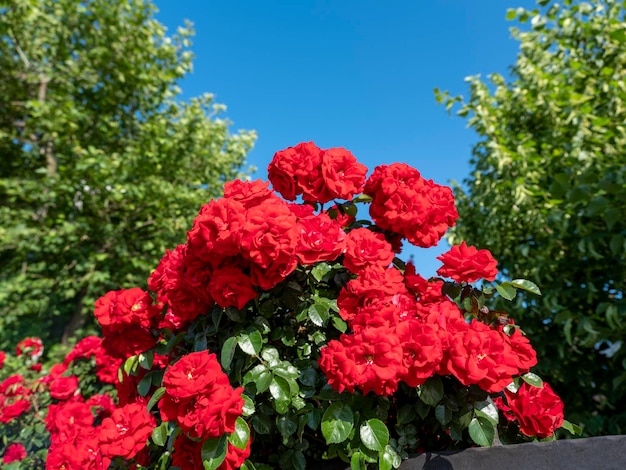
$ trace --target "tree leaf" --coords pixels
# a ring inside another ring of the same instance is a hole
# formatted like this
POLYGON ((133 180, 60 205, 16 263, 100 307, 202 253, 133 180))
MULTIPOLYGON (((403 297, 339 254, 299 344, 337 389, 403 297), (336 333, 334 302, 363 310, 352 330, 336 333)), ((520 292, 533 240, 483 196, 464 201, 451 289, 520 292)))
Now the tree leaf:
POLYGON ((161 398, 164 394, 167 388, 163 387, 159 387, 153 394, 148 403, 147 408, 149 412, 154 406, 161 398))

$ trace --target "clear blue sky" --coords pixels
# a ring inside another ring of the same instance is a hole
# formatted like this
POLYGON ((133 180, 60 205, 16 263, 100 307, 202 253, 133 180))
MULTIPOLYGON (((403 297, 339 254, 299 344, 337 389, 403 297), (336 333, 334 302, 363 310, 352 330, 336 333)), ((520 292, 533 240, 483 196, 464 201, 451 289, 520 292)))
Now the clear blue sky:
MULTIPOLYGON (((275 151, 312 139, 319 147, 345 147, 372 170, 379 163, 405 162, 417 168, 423 176, 441 184, 448 184, 453 180, 461 182, 468 173, 471 148, 477 137, 462 118, 449 115, 434 99, 434 87, 467 96, 465 76, 497 72, 504 74, 515 61, 519 44, 509 37, 511 23, 505 20, 506 8, 535 7, 533 0, 334 0, 275 1, 155 0, 159 11, 156 16, 173 34, 186 18, 194 23, 196 34, 192 48, 196 56, 193 73, 181 82, 184 99, 209 91, 228 108, 226 115, 233 123, 233 129, 256 129, 259 136, 255 149, 249 154, 248 163, 259 168, 254 176, 266 179, 266 168, 275 151)), ((414 256, 418 271, 427 277, 434 274, 440 263, 434 258, 449 248, 443 240, 439 246, 428 250, 416 248, 407 251, 403 257, 414 256)))

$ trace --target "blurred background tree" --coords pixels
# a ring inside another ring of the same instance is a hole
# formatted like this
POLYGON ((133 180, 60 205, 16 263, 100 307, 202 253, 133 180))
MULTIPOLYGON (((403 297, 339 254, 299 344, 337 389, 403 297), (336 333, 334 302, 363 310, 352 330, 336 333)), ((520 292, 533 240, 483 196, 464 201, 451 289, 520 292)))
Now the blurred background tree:
POLYGON ((201 204, 221 194, 221 182, 240 176, 240 171, 256 137, 254 132, 229 133, 230 122, 219 117, 226 107, 214 103, 209 94, 183 102, 176 82, 192 69, 191 29, 188 24, 171 37, 153 16, 155 9, 149 0, 0 0, 0 314, 0 350, 15 346, 17 340, 29 335, 41 336, 45 343, 65 341, 77 332, 90 329, 94 300, 108 290, 142 285, 166 249, 177 246, 201 204))
POLYGON ((469 100, 436 91, 437 99, 450 108, 460 103, 459 113, 481 138, 473 150, 472 173, 455 192, 461 221, 448 238, 451 243, 467 242, 493 251, 504 276, 524 277, 539 284, 544 296, 521 295, 512 314, 529 336, 539 355, 538 371, 564 398, 568 419, 583 424, 586 435, 626 433, 626 304, 623 297, 626 271, 626 11, 626 2, 613 0, 582 2, 563 1, 563 5, 541 0, 537 10, 509 10, 506 18, 529 24, 511 29, 521 48, 509 78, 491 74, 486 82, 477 77, 469 77, 469 100))

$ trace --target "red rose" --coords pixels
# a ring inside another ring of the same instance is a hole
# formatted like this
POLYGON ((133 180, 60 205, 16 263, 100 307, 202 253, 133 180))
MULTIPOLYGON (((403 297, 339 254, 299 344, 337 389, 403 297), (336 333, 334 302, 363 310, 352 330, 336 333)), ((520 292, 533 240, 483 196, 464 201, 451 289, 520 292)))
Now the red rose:
POLYGON ((88 359, 96 355, 98 350, 101 346, 102 338, 95 336, 89 336, 84 338, 77 343, 72 350, 66 357, 63 362, 64 365, 67 366, 73 361, 80 358, 88 359))
POLYGON ((2 463, 6 464, 23 460, 27 455, 25 447, 20 443, 13 443, 6 448, 2 461, 2 463))
POLYGON ((435 246, 448 228, 453 226, 458 215, 454 205, 454 199, 450 189, 436 184, 429 180, 424 180, 417 170, 405 164, 395 163, 391 165, 383 165, 376 167, 366 184, 363 192, 373 198, 370 208, 370 214, 377 225, 386 230, 398 233, 407 238, 410 243, 422 247, 435 246))
POLYGON ((188 245, 194 249, 194 255, 207 262, 213 262, 217 258, 237 255, 239 251, 237 240, 238 235, 245 221, 245 208, 243 204, 233 199, 224 198, 211 201, 207 204, 203 205, 193 224, 193 228, 188 232, 188 245))
POLYGON ((283 256, 273 261, 265 268, 263 268, 255 264, 250 265, 250 273, 252 284, 258 286, 264 290, 270 290, 283 280, 297 268, 298 260, 296 256, 284 254, 283 256))
MULTIPOLYGON (((353 394, 358 378, 358 371, 356 362, 352 351, 347 348, 342 341, 330 340, 320 351, 319 367, 325 374, 330 386, 341 393, 346 390, 353 394)), ((341 340, 346 335, 342 335, 341 340)))
POLYGON ((97 320, 101 326, 105 335, 118 333, 130 327, 138 327, 149 328, 160 312, 159 307, 153 305, 152 299, 148 293, 139 288, 133 288, 126 290, 110 291, 95 302, 95 315, 97 320))
POLYGON ((224 374, 215 354, 210 353, 205 350, 187 354, 167 369, 163 378, 163 384, 166 388, 168 394, 177 399, 186 399, 195 395, 208 393, 214 386, 217 381, 221 385, 229 384, 228 377, 224 374))
POLYGON ((298 258, 303 265, 308 265, 323 261, 333 261, 344 251, 345 245, 345 233, 339 224, 331 219, 328 215, 322 213, 300 219, 297 223, 297 228, 298 238, 296 248, 296 254, 298 258))
POLYGON ((221 465, 219 466, 217 470, 234 470, 239 469, 250 455, 251 449, 252 438, 250 438, 247 443, 246 447, 244 449, 240 449, 229 442, 228 443, 227 451, 225 459, 221 465))
POLYGON ((465 282, 470 283, 480 279, 484 279, 490 281, 494 281, 498 272, 497 267, 497 262, 488 250, 483 249, 479 250, 473 246, 467 246, 464 241, 459 245, 455 245, 447 252, 436 258, 443 262, 443 266, 436 271, 440 276, 450 278, 460 283, 465 282))
POLYGON ((397 335, 400 339, 403 351, 403 356, 404 364, 407 370, 402 380, 411 387, 415 387, 423 383, 436 372, 443 357, 442 345, 435 325, 423 323, 415 319, 407 319, 399 324, 396 328, 397 335))
POLYGON ((16 349, 16 356, 20 356, 23 354, 27 354, 32 360, 36 362, 43 354, 44 348, 43 344, 40 338, 34 337, 30 337, 22 340, 17 344, 16 349))
POLYGON ((505 388, 504 393, 511 411, 516 417, 522 433, 528 436, 536 436, 539 438, 544 438, 551 435, 563 424, 564 416, 563 412, 564 408, 563 402, 553 391, 549 384, 544 382, 542 388, 532 386, 522 382, 516 394, 505 388))
POLYGON ((2 369, 4 361, 5 361, 6 357, 6 353, 4 351, 0 351, 0 370, 2 369))
POLYGON ((330 195, 331 199, 338 199, 351 200, 354 194, 358 194, 362 191, 365 181, 367 171, 367 167, 357 162, 356 158, 347 150, 343 148, 333 148, 323 151, 321 169, 325 186, 330 195))
POLYGON ((254 181, 250 181, 234 180, 224 184, 224 198, 230 199, 241 203, 246 209, 252 207, 261 205, 270 198, 277 198, 269 188, 269 183, 259 179, 254 181))
POLYGON ((355 274, 359 273, 366 267, 371 267, 385 269, 389 266, 394 257, 390 244, 381 233, 375 233, 366 228, 358 228, 349 232, 346 239, 346 250, 343 263, 345 267, 355 274))
POLYGON ((146 447, 148 438, 156 425, 156 421, 152 415, 148 413, 145 405, 132 403, 124 406, 114 411, 110 417, 105 418, 100 426, 97 430, 97 436, 102 454, 111 458, 119 456, 128 459, 132 458, 141 450, 146 447))
POLYGON ((174 451, 172 455, 172 462, 173 466, 177 467, 181 470, 195 470, 203 468, 203 464, 201 452, 203 442, 191 440, 184 434, 180 434, 174 442, 174 451))
POLYGON ((111 333, 107 334, 103 340, 102 345, 107 355, 120 359, 124 359, 148 350, 156 346, 156 340, 149 330, 137 327, 135 328, 128 328, 115 334, 111 333))
POLYGON ((67 401, 50 405, 47 417, 45 418, 46 424, 46 428, 51 434, 52 441, 72 441, 83 432, 86 428, 91 429, 94 421, 94 418, 89 406, 82 402, 78 401, 67 401))
POLYGON ((208 285, 208 290, 211 296, 219 306, 224 307, 233 306, 241 310, 249 301, 257 297, 258 293, 254 290, 249 276, 244 273, 241 268, 232 265, 230 266, 225 266, 215 269, 208 285))
POLYGON ((512 377, 519 373, 519 369, 509 363, 507 355, 510 350, 499 332, 474 319, 468 329, 458 333, 450 339, 450 346, 444 367, 444 371, 455 375, 463 385, 476 384, 484 390, 490 393, 496 393, 501 391, 512 382, 512 377))
POLYGON ((58 377, 52 381, 49 387, 50 396, 55 399, 60 400, 67 400, 76 394, 78 387, 78 378, 72 375, 68 377, 58 377))
POLYGON ((323 151, 312 142, 298 144, 276 153, 268 167, 268 177, 276 191, 288 200, 295 200, 296 196, 302 194, 305 202, 327 202, 333 198, 325 188, 321 168, 323 151))
POLYGON ((296 218, 285 203, 281 202, 271 203, 260 207, 256 207, 248 210, 245 223, 241 232, 240 243, 241 255, 263 268, 267 268, 272 262, 294 254, 297 240, 296 218))

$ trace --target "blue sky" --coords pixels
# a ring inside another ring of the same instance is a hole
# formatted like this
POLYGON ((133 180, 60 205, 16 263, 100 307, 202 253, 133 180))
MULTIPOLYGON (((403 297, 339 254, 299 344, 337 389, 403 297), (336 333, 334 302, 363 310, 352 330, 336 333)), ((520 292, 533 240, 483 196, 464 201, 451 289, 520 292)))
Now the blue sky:
MULTIPOLYGON (((256 129, 259 136, 255 149, 249 154, 248 163, 259 168, 253 176, 265 179, 267 165, 276 151, 303 141, 313 141, 322 148, 345 147, 372 170, 378 164, 405 162, 417 168, 423 176, 441 184, 463 180, 469 173, 471 148, 477 137, 463 119, 449 115, 434 99, 434 87, 467 96, 465 76, 498 72, 504 75, 515 61, 518 45, 510 36, 511 23, 505 20, 506 8, 535 7, 533 0, 409 0, 241 1, 155 0, 159 11, 156 16, 172 33, 187 19, 194 23, 196 34, 192 49, 195 54, 194 71, 181 82, 184 99, 209 91, 228 108, 226 115, 233 123, 233 129, 256 129)), ((438 247, 426 250, 417 248, 407 250, 402 257, 413 256, 419 272, 426 276, 434 275, 440 263, 434 258, 448 249, 443 240, 438 247)))

